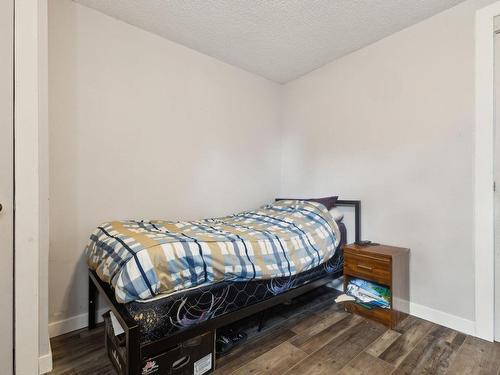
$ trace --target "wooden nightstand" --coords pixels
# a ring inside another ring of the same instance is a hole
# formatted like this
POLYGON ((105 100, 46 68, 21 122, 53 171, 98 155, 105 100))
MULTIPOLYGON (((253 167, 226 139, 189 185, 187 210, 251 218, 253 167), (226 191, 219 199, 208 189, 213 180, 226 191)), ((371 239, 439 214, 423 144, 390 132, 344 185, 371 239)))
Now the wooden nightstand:
POLYGON ((344 292, 350 278, 358 278, 377 283, 389 288, 391 292, 391 309, 386 309, 378 308, 368 309, 352 302, 345 302, 345 310, 356 313, 379 322, 393 328, 409 313, 409 249, 383 245, 365 246, 361 246, 353 244, 344 246, 344 292))

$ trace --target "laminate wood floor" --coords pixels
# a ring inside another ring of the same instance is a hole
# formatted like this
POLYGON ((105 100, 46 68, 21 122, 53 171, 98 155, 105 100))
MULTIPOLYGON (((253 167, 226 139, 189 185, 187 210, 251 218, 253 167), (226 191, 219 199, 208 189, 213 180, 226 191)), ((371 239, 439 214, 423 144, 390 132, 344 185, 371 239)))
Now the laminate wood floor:
MULTIPOLYGON (((278 306, 268 312, 265 327, 261 332, 257 331, 258 316, 238 323, 248 334, 248 340, 227 355, 217 360, 215 375, 308 374, 312 375, 329 374, 353 375, 418 374, 500 374, 500 344, 486 342, 412 316, 407 317, 395 330, 389 330, 381 325, 343 311, 341 306, 332 302, 338 292, 324 286, 287 304, 278 306)), ((101 326, 93 331, 81 330, 51 339, 54 364, 53 374, 115 374, 104 350, 104 334, 101 326)))

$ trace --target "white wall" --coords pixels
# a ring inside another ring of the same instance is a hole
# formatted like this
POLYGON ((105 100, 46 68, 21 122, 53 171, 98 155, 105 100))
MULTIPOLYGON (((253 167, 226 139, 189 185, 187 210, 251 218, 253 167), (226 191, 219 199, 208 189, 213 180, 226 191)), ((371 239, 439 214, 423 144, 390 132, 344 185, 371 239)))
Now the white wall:
POLYGON ((473 0, 460 5, 325 66, 285 86, 282 188, 281 195, 319 195, 337 193, 344 198, 362 199, 363 208, 363 238, 411 248, 411 299, 416 310, 467 325, 474 319, 473 186, 474 68, 474 22, 475 10, 493 1, 473 0))
POLYGON ((411 248, 411 300, 414 313, 466 331, 473 329, 474 311, 473 204, 474 53, 474 11, 493 0, 471 0, 336 61, 282 87, 66 0, 49 1, 50 154, 50 321, 55 322, 86 313, 86 268, 81 254, 90 231, 97 223, 114 218, 138 217, 176 219, 219 215, 255 206, 274 197, 281 185, 280 195, 325 195, 337 193, 343 198, 363 200, 363 238, 411 248), (281 142, 281 180, 278 160, 281 142))
MULTIPOLYGON (((68 0, 51 0, 49 4, 49 86, 50 196, 50 322, 55 322, 87 313, 87 283, 83 249, 93 228, 103 221, 122 218, 199 218, 253 208, 274 197, 279 188, 279 144, 280 86, 271 82, 74 3, 68 0)), ((70 321, 68 326, 76 322, 86 322, 83 315, 70 321)), ((52 324, 52 332, 62 325, 52 324)))

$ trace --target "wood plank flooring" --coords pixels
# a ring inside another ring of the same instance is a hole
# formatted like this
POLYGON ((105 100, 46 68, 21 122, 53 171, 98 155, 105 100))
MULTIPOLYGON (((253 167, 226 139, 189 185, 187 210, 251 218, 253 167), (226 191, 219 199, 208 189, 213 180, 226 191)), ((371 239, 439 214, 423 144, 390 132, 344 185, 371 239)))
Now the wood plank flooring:
MULTIPOLYGON (((278 306, 268 312, 265 328, 261 332, 257 331, 257 317, 240 322, 238 326, 247 332, 248 340, 227 355, 217 360, 215 375, 308 374, 312 375, 333 374, 349 375, 422 374, 500 374, 500 344, 486 342, 412 316, 407 317, 395 330, 389 330, 381 325, 343 311, 341 307, 333 302, 338 292, 324 286, 287 304, 278 306)), ((53 374, 115 374, 104 350, 103 330, 102 326, 92 331, 82 330, 51 339, 54 364, 53 374)))

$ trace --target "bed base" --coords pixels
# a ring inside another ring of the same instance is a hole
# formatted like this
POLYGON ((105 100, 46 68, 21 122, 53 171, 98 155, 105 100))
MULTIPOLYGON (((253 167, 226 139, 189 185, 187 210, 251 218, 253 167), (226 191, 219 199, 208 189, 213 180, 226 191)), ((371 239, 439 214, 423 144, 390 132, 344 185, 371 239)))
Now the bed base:
POLYGON ((122 304, 116 302, 113 292, 109 285, 100 280, 95 271, 89 270, 89 305, 88 328, 92 329, 96 327, 97 301, 98 293, 101 293, 116 317, 124 329, 126 337, 126 348, 127 368, 126 373, 130 375, 136 375, 141 373, 141 365, 143 360, 154 356, 189 339, 232 323, 292 299, 328 283, 343 275, 341 272, 318 279, 292 289, 268 299, 245 307, 235 311, 208 320, 190 328, 177 332, 156 341, 145 344, 140 344, 139 328, 136 322, 122 304))
MULTIPOLYGON (((342 276, 342 270, 330 275, 314 280, 270 298, 208 320, 155 341, 144 344, 140 344, 140 336, 139 327, 124 305, 117 302, 112 289, 110 285, 100 280, 95 271, 89 270, 88 321, 88 330, 95 328, 98 308, 98 293, 102 295, 124 330, 126 337, 126 352, 127 368, 125 373, 129 375, 136 375, 141 374, 141 365, 143 361, 169 349, 189 339, 232 323, 265 310, 294 298, 326 284, 342 276)), ((360 238, 360 201, 352 200, 338 200, 337 206, 355 206, 355 236, 357 242, 360 238)))

